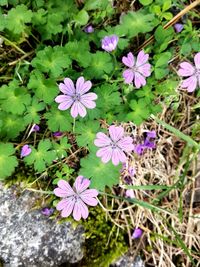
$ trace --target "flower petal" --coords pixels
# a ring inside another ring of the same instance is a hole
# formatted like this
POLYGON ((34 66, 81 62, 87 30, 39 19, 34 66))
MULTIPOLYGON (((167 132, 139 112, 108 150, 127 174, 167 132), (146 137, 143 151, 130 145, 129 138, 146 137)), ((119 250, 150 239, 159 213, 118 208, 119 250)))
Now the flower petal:
POLYGON ((84 77, 80 76, 82 77, 79 77, 76 83, 76 93, 80 94, 81 95, 85 94, 85 93, 91 89, 92 85, 91 81, 86 81, 85 82, 84 77))
POLYGON ((81 198, 82 196, 85 197, 97 197, 98 193, 99 192, 95 189, 88 189, 86 190, 80 194, 81 198))
POLYGON ((198 52, 194 57, 194 59, 195 65, 197 69, 200 69, 200 52, 198 52))
POLYGON ((123 162, 122 163, 126 161, 127 158, 126 157, 123 151, 117 148, 115 149, 113 149, 112 158, 112 162, 115 166, 119 164, 119 162, 123 162))
POLYGON ((120 126, 118 127, 114 125, 111 125, 109 128, 109 132, 111 139, 115 142, 119 141, 123 136, 124 135, 124 131, 123 127, 120 126))
POLYGON ((65 208, 68 202, 68 200, 66 199, 62 199, 61 202, 60 200, 56 206, 56 209, 59 211, 65 208))
POLYGON ((63 197, 68 197, 74 195, 75 193, 72 188, 69 184, 69 183, 63 180, 60 180, 58 183, 58 187, 54 189, 54 192, 56 196, 63 197))
POLYGON ((60 83, 59 86, 60 91, 67 95, 72 96, 75 94, 75 89, 73 81, 69 78, 65 78, 64 81, 64 83, 60 83))
POLYGON ((74 206, 73 212, 73 216, 76 221, 79 221, 81 219, 82 211, 81 213, 80 203, 79 205, 80 198, 79 201, 76 202, 74 206))
POLYGON ((127 84, 133 83, 132 82, 134 78, 134 71, 132 69, 128 69, 124 71, 123 74, 123 78, 126 80, 124 82, 127 84))
POLYGON ((73 198, 69 198, 71 199, 66 199, 66 206, 62 209, 61 216, 63 217, 67 217, 71 214, 75 204, 75 199, 73 198))
POLYGON ((108 147, 104 147, 98 150, 96 154, 97 157, 101 157, 101 159, 103 163, 107 163, 111 158, 112 154, 112 149, 109 145, 108 147))
POLYGON ((136 63, 136 67, 138 67, 142 65, 148 61, 149 55, 150 54, 145 54, 144 51, 140 51, 137 57, 136 63))
POLYGON ((97 95, 94 93, 87 93, 89 94, 85 94, 81 96, 80 101, 84 106, 90 109, 92 109, 96 107, 96 104, 93 100, 97 99, 97 95))
POLYGON ((74 119, 75 118, 79 115, 78 114, 82 117, 86 116, 87 112, 86 114, 86 110, 85 108, 79 101, 75 101, 72 106, 71 109, 71 115, 74 119))
POLYGON ((130 152, 134 150, 133 139, 130 137, 126 137, 122 138, 122 139, 118 141, 117 145, 123 150, 127 152, 130 152))
POLYGON ((94 144, 98 147, 102 147, 110 145, 111 141, 109 137, 103 133, 99 132, 100 133, 97 133, 96 137, 98 138, 94 140, 94 144))
POLYGON ((140 65, 137 69, 139 73, 140 72, 143 76, 148 77, 151 75, 151 66, 148 62, 147 64, 145 64, 141 66, 140 65))
POLYGON ((64 110, 68 109, 72 105, 74 101, 73 100, 70 96, 64 95, 59 95, 61 96, 57 96, 55 99, 55 102, 60 103, 58 107, 59 110, 64 110))
POLYGON ((81 199, 79 199, 79 203, 78 203, 81 214, 81 216, 84 218, 82 219, 86 219, 88 217, 89 213, 88 208, 85 204, 81 199))
POLYGON ((77 193, 79 194, 88 188, 90 184, 90 180, 86 178, 85 178, 82 176, 78 176, 75 181, 74 185, 74 189, 75 188, 77 193))
POLYGON ((86 194, 84 195, 81 194, 81 198, 83 201, 84 202, 88 205, 91 206, 96 206, 98 204, 98 200, 96 198, 92 197, 91 196, 86 194))
POLYGON ((125 55, 122 59, 122 61, 124 64, 125 65, 129 67, 130 68, 132 68, 134 66, 135 62, 135 60, 133 55, 130 51, 127 56, 126 58, 125 55))
POLYGON ((135 85, 136 88, 140 88, 142 86, 146 85, 146 81, 144 77, 138 72, 135 72, 135 77, 134 81, 135 85))
POLYGON ((54 194, 59 197, 63 197, 63 198, 68 196, 68 193, 64 190, 60 188, 55 188, 54 190, 54 194))
POLYGON ((192 92, 196 89, 197 85, 197 78, 196 76, 192 76, 182 81, 181 86, 182 88, 186 88, 188 92, 192 92))
POLYGON ((178 71, 179 76, 181 76, 185 77, 193 75, 195 71, 195 69, 190 63, 186 62, 182 62, 180 65, 180 67, 181 67, 178 71))

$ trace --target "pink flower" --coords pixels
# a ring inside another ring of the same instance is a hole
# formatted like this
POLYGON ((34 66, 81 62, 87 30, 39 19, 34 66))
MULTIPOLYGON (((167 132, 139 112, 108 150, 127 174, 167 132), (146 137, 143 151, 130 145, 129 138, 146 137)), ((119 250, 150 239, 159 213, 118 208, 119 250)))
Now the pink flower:
POLYGON ((180 64, 180 68, 178 71, 179 76, 186 77, 190 77, 182 81, 181 86, 183 88, 187 88, 185 89, 189 92, 193 92, 197 87, 200 87, 200 52, 194 56, 194 60, 195 66, 187 62, 183 62, 180 64))
POLYGON ((135 198, 134 190, 132 189, 127 189, 125 193, 126 197, 131 198, 135 198))
POLYGON ((22 157, 20 158, 28 156, 32 151, 32 149, 28 146, 30 145, 24 145, 21 150, 20 156, 22 157))
POLYGON ((71 117, 76 118, 79 114, 81 117, 85 117, 87 112, 86 113, 86 108, 91 109, 95 108, 97 104, 93 101, 97 99, 97 95, 94 93, 85 93, 88 92, 91 88, 92 84, 90 81, 86 81, 85 82, 84 77, 79 77, 76 83, 76 89, 73 82, 70 78, 66 78, 64 79, 64 83, 60 83, 59 86, 59 90, 65 95, 60 95, 55 98, 55 102, 59 103, 58 109, 62 110, 66 110, 70 108, 71 106, 71 117))
POLYGON ((100 149, 96 152, 97 157, 101 157, 102 163, 106 163, 112 159, 112 163, 117 166, 121 161, 122 163, 126 161, 126 156, 124 152, 130 152, 134 149, 134 145, 132 143, 133 141, 131 137, 125 137, 124 135, 124 131, 123 127, 119 126, 119 127, 113 125, 109 127, 109 133, 110 137, 101 132, 97 133, 96 137, 98 138, 94 140, 94 144, 98 147, 100 147, 100 149))
POLYGON ((117 46, 118 41, 119 39, 117 35, 113 35, 109 36, 105 36, 102 40, 102 49, 103 49, 108 52, 111 52, 115 50, 117 46))
POLYGON ((134 239, 140 238, 142 236, 143 232, 140 228, 135 228, 133 232, 132 237, 134 239))
POLYGON ((134 80, 135 87, 138 88, 139 88, 146 85, 146 81, 145 78, 150 76, 151 74, 151 66, 148 62, 149 55, 144 53, 144 51, 140 51, 137 57, 136 62, 132 53, 130 51, 127 56, 126 58, 125 55, 122 59, 122 62, 129 68, 124 71, 123 74, 123 78, 125 79, 125 83, 127 84, 131 84, 133 81, 134 80))
POLYGON ((54 189, 54 194, 59 197, 60 197, 64 198, 57 204, 56 209, 60 211, 61 211, 61 216, 64 217, 68 217, 73 211, 73 216, 76 221, 79 221, 82 216, 85 220, 88 217, 89 213, 88 209, 86 205, 86 204, 90 206, 95 206, 99 203, 98 202, 96 198, 98 194, 98 191, 94 189, 86 189, 88 188, 90 184, 90 180, 82 176, 78 176, 75 181, 73 188, 69 185, 69 183, 61 179, 58 183, 58 187, 54 189))

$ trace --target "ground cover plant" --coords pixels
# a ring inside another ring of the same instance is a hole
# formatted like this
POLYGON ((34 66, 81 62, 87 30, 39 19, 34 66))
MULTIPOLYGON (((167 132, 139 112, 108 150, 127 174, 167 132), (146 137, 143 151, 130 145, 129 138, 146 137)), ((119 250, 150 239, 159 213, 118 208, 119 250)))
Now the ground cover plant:
POLYGON ((8 185, 16 184, 24 189, 38 192, 48 205, 43 211, 44 215, 64 220, 79 221, 85 225, 88 242, 106 235, 104 231, 111 231, 110 237, 102 239, 108 249, 94 257, 83 261, 84 266, 108 266, 112 260, 129 247, 130 253, 140 254, 147 266, 200 266, 199 207, 198 189, 200 179, 198 175, 200 127, 199 120, 200 72, 199 11, 200 1, 157 0, 119 1, 97 0, 74 1, 32 0, 0 0, 0 83, 0 179, 8 185), (111 240, 113 235, 125 249, 118 250, 111 240), (90 227, 95 221, 95 216, 99 216, 95 228, 90 227), (109 227, 100 227, 100 219, 103 226, 108 221, 109 227))

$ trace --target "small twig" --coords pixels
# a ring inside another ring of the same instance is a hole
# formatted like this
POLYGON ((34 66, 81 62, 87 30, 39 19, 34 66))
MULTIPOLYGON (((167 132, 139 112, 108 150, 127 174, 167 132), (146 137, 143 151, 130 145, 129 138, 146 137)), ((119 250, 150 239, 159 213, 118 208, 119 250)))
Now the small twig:
POLYGON ((0 34, 0 38, 3 38, 6 42, 17 50, 21 53, 25 55, 26 55, 26 52, 25 52, 14 43, 5 37, 1 35, 0 34))
MULTIPOLYGON (((171 26, 175 24, 181 17, 187 13, 196 6, 200 4, 200 0, 197 0, 195 1, 188 6, 186 7, 182 10, 173 18, 166 24, 164 25, 163 29, 167 29, 171 26)), ((144 48, 151 43, 154 39, 154 35, 153 35, 143 43, 137 50, 138 51, 144 48)))
POLYGON ((33 54, 34 54, 34 51, 32 51, 24 55, 18 59, 12 62, 8 63, 9 66, 15 65, 20 61, 33 54))

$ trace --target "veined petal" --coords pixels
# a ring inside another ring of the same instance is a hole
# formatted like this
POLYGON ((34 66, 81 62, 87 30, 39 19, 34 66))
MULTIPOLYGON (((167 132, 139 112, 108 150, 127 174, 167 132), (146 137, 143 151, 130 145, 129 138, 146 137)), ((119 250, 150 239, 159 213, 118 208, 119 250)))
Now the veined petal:
POLYGON ((138 72, 135 72, 135 77, 134 81, 136 88, 140 88, 142 86, 146 85, 146 81, 144 77, 138 72))
POLYGON ((139 73, 140 72, 143 76, 148 77, 151 75, 151 66, 148 62, 147 64, 145 64, 141 66, 140 65, 137 69, 139 73))
POLYGON ((126 137, 122 138, 122 139, 118 141, 117 145, 123 150, 127 152, 130 152, 134 150, 133 139, 130 137, 126 137))
POLYGON ((79 101, 75 101, 72 106, 71 109, 71 115, 74 119, 75 118, 79 115, 78 114, 82 117, 85 117, 87 113, 86 114, 86 110, 85 108, 79 101))
POLYGON ((180 65, 180 67, 181 67, 178 71, 179 76, 181 76, 185 77, 193 75, 195 71, 195 69, 190 63, 186 62, 182 62, 180 65))
POLYGON ((74 186, 76 190, 77 193, 79 194, 86 190, 89 186, 90 184, 90 180, 86 178, 85 178, 82 176, 78 176, 75 181, 74 186))
POLYGON ((194 60, 196 68, 200 70, 200 52, 199 52, 194 56, 194 60))
POLYGON ((59 197, 63 197, 63 198, 68 196, 68 195, 67 191, 64 190, 60 188, 55 188, 54 190, 54 194, 59 197))
POLYGON ((97 197, 98 193, 99 192, 95 189, 87 189, 79 195, 82 197, 83 196, 87 197, 85 196, 90 197, 97 197))
POLYGON ((56 196, 63 197, 71 196, 75 194, 72 188, 69 183, 64 180, 60 180, 58 183, 58 188, 54 189, 54 192, 56 196), (63 196, 61 195, 62 193, 63 195, 63 196))
POLYGON ((82 218, 85 219, 88 217, 89 213, 88 208, 85 204, 80 198, 78 203, 82 218))
POLYGON ((55 99, 56 102, 59 103, 60 103, 58 107, 59 110, 65 110, 69 108, 70 108, 73 103, 73 99, 69 96, 65 95, 59 95, 61 96, 57 96, 55 99))
POLYGON ((144 64, 148 61, 149 55, 150 54, 145 54, 144 51, 140 51, 137 57, 136 63, 136 67, 138 67, 144 64))
POLYGON ((103 133, 99 132, 100 133, 97 133, 96 137, 98 138, 94 140, 94 144, 98 147, 102 147, 110 145, 111 141, 109 137, 103 133))
POLYGON ((79 201, 81 200, 79 200, 75 203, 73 211, 73 216, 76 221, 79 221, 81 218, 82 212, 81 211, 79 201))
POLYGON ((101 159, 103 163, 107 163, 111 158, 112 154, 112 149, 109 145, 108 147, 104 147, 98 150, 96 154, 97 157, 101 157, 101 159))
POLYGON ((196 76, 192 76, 190 77, 185 80, 183 80, 181 86, 182 88, 186 88, 188 92, 192 92, 196 89, 197 85, 197 78, 196 76))
POLYGON ((85 93, 91 89, 92 85, 91 81, 86 81, 85 82, 84 77, 80 76, 82 77, 79 77, 76 83, 76 93, 80 94, 81 95, 85 94, 85 93))
POLYGON ((64 93, 65 94, 72 96, 75 94, 75 89, 73 81, 69 78, 65 78, 64 80, 64 84, 62 83, 59 84, 59 87, 60 91, 64 93))
POLYGON ((75 204, 75 200, 74 198, 71 198, 66 200, 67 201, 66 206, 62 209, 61 216, 63 217, 67 217, 71 214, 75 204))
POLYGON ((98 200, 95 198, 88 195, 81 195, 81 198, 83 201, 84 202, 88 205, 91 206, 96 206, 98 204, 98 200))
POLYGON ((123 73, 123 77, 125 80, 123 81, 127 84, 131 84, 134 78, 134 71, 132 69, 128 69, 124 71, 123 73))
POLYGON ((97 95, 94 93, 87 93, 89 94, 85 94, 81 96, 80 101, 84 106, 90 109, 92 109, 96 107, 96 104, 93 100, 97 99, 97 95))
POLYGON ((123 136, 124 135, 124 131, 123 127, 119 126, 118 127, 114 125, 111 125, 109 128, 109 132, 111 139, 115 142, 119 141, 123 136))
POLYGON ((114 150, 113 148, 112 158, 112 162, 115 166, 119 164, 119 162, 123 162, 122 163, 126 161, 126 157, 123 151, 117 148, 115 148, 114 150))
POLYGON ((135 62, 135 60, 133 55, 130 51, 127 56, 126 58, 125 55, 122 59, 122 61, 124 64, 125 65, 129 67, 130 68, 132 68, 134 66, 135 62))
POLYGON ((63 200, 59 201, 56 207, 57 210, 59 211, 65 208, 68 202, 68 200, 66 199, 61 199, 63 200))

